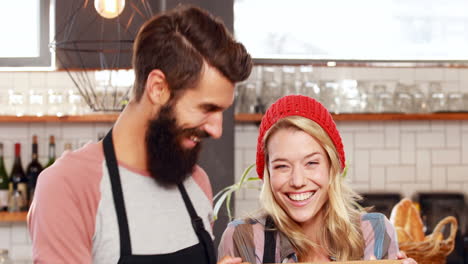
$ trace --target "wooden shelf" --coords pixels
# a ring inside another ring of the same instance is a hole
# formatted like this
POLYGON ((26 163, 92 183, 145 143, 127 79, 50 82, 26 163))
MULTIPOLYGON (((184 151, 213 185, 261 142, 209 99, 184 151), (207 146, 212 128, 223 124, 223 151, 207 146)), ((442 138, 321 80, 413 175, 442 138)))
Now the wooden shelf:
MULTIPOLYGON (((419 120, 468 120, 468 112, 464 113, 458 112, 454 113, 438 113, 416 114, 384 113, 364 113, 342 114, 332 114, 335 121, 374 121, 419 120)), ((43 116, 39 117, 35 116, 23 116, 19 117, 15 116, 0 116, 0 123, 38 123, 42 122, 49 123, 59 122, 68 123, 112 123, 116 121, 118 117, 118 113, 113 113, 111 114, 93 114, 78 116, 64 116, 60 117, 54 116, 43 116)), ((261 114, 252 114, 240 113, 235 115, 235 121, 238 123, 259 123, 263 115, 261 114)))
POLYGON ((261 121, 263 114, 252 114, 240 113, 235 115, 235 121, 240 123, 244 123, 259 122, 261 121))
MULTIPOLYGON (((468 120, 468 113, 454 113, 438 113, 416 114, 387 113, 369 113, 337 114, 332 114, 335 121, 386 121, 409 120, 468 120)), ((236 114, 235 118, 236 122, 243 123, 256 123, 260 122, 263 115, 261 114, 236 114)))
POLYGON ((23 122, 30 123, 38 123, 42 122, 49 123, 59 122, 68 123, 90 123, 103 122, 101 123, 109 122, 111 123, 117 121, 118 114, 112 113, 114 114, 93 114, 78 116, 60 116, 62 117, 54 116, 19 116, 21 117, 15 116, 0 116, 0 123, 19 123, 23 122))
POLYGON ((5 212, 0 212, 0 222, 26 222, 27 216, 27 212, 17 212, 13 213, 5 212))

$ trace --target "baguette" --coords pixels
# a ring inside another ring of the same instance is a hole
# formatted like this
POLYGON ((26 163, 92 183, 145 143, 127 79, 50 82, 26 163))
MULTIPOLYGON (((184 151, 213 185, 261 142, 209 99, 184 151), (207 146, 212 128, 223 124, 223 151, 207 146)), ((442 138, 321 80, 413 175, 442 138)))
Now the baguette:
POLYGON ((398 238, 399 243, 410 242, 422 242, 425 238, 423 228, 423 224, 421 218, 417 209, 413 204, 411 200, 405 198, 395 205, 391 213, 390 220, 394 226, 396 230, 398 238))

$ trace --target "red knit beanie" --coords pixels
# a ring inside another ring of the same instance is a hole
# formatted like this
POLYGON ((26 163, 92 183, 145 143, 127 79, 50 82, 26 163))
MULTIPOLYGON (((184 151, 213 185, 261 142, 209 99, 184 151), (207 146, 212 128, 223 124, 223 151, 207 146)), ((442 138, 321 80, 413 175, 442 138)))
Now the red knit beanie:
POLYGON ((342 172, 345 166, 345 155, 342 140, 330 113, 328 111, 321 103, 310 97, 299 95, 289 95, 281 98, 271 105, 264 115, 261 121, 257 143, 256 166, 257 174, 263 180, 263 176, 265 164, 265 155, 262 142, 265 134, 278 120, 290 116, 301 116, 309 119, 321 126, 331 139, 337 151, 342 172))

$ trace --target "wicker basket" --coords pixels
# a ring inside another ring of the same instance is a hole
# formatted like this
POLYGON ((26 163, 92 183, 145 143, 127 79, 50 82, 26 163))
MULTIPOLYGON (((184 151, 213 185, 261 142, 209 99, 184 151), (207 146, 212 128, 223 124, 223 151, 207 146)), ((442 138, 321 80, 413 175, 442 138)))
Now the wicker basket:
POLYGON ((420 264, 446 264, 446 257, 454 250, 456 232, 458 226, 456 218, 452 216, 448 216, 441 220, 434 229, 431 235, 426 236, 425 240, 421 242, 409 242, 399 243, 400 250, 404 251, 408 257, 415 259, 420 264), (444 239, 442 231, 443 227, 448 224, 451 224, 450 235, 444 239))

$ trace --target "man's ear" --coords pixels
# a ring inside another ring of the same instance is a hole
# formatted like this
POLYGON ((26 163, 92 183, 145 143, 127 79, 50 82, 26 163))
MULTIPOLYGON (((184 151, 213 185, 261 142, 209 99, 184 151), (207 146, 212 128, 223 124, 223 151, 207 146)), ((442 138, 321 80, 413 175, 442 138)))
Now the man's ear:
POLYGON ((165 75, 162 71, 158 69, 154 69, 148 75, 146 84, 145 89, 145 93, 149 100, 153 104, 163 105, 169 100, 170 94, 169 87, 165 75))

